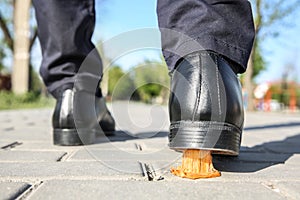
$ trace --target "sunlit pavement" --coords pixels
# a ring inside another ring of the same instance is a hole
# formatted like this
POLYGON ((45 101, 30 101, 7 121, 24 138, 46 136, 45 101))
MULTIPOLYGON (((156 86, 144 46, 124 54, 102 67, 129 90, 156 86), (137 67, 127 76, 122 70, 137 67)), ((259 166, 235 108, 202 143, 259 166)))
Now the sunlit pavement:
POLYGON ((31 199, 173 199, 300 199, 300 114, 272 113, 246 113, 245 131, 243 135, 241 151, 239 157, 214 157, 215 167, 223 173, 220 178, 191 180, 179 178, 170 174, 169 168, 179 164, 181 154, 168 149, 167 144, 168 118, 167 107, 144 105, 145 104, 117 102, 109 106, 117 122, 118 130, 114 137, 99 136, 95 144, 77 147, 61 147, 52 145, 51 122, 52 109, 23 110, 15 111, 0 111, 0 199, 14 198, 31 199))

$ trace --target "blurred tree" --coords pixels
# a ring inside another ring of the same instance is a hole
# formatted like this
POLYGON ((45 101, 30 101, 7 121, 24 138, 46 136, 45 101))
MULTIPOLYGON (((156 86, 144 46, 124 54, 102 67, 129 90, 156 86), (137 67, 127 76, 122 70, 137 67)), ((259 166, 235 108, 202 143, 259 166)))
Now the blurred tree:
POLYGON ((163 103, 165 103, 168 95, 166 95, 168 92, 169 81, 168 70, 164 61, 161 58, 161 61, 151 61, 147 60, 140 64, 134 68, 134 80, 135 86, 139 95, 140 96, 142 101, 149 103, 151 103, 155 97, 161 96, 162 98, 163 103))
MULTIPOLYGON (((262 51, 260 45, 259 46, 258 41, 256 41, 254 45, 258 46, 253 48, 257 49, 255 51, 255 53, 253 67, 253 69, 252 80, 264 70, 266 69, 266 63, 262 55, 262 51)), ((240 75, 240 78, 243 86, 245 86, 245 79, 247 72, 245 73, 240 75)))
POLYGON ((134 83, 129 73, 124 73, 122 69, 118 66, 114 66, 108 70, 108 77, 109 75, 108 82, 108 95, 112 97, 112 100, 129 100, 131 97, 131 95, 135 95, 134 91, 135 91, 134 87, 134 83))
POLYGON ((254 62, 254 66, 253 70, 252 79, 254 79, 261 71, 265 70, 266 63, 262 55, 262 53, 259 43, 258 45, 258 41, 254 44, 258 46, 254 48, 256 49, 255 51, 254 62))
POLYGON ((111 63, 111 61, 106 55, 103 46, 103 41, 101 40, 100 39, 97 43, 97 47, 96 47, 100 55, 102 61, 103 73, 101 81, 100 87, 102 91, 103 96, 107 96, 108 94, 108 88, 109 82, 108 84, 109 76, 109 69, 108 69, 111 63))
POLYGON ((262 54, 256 52, 259 52, 259 45, 263 38, 271 36, 271 37, 278 36, 280 30, 277 26, 275 31, 271 28, 275 25, 279 25, 285 22, 288 16, 292 15, 296 10, 300 4, 300 0, 292 0, 288 1, 278 0, 251 0, 254 16, 255 30, 256 36, 256 40, 254 43, 252 51, 249 59, 247 71, 245 74, 244 86, 248 94, 248 110, 254 110, 253 95, 253 78, 255 74, 255 68, 259 70, 259 67, 254 67, 259 59, 255 57, 262 54))
POLYGON ((121 68, 122 67, 116 66, 112 66, 114 67, 110 68, 109 72, 108 75, 109 73, 108 90, 108 95, 112 95, 116 86, 116 85, 120 79, 125 74, 121 68))
MULTIPOLYGON (((0 73, 1 75, 2 71, 5 67, 3 64, 3 60, 5 56, 4 51, 4 49, 0 47, 0 73)), ((0 43, 1 45, 1 41, 0 43)))
POLYGON ((29 73, 29 80, 30 78, 29 87, 29 91, 33 92, 33 93, 38 95, 42 93, 43 87, 45 87, 43 83, 40 78, 40 77, 36 71, 34 70, 32 65, 30 65, 29 68, 30 72, 29 73))
POLYGON ((3 33, 3 40, 5 45, 10 49, 13 54, 13 66, 12 85, 14 93, 24 93, 28 91, 29 87, 29 77, 30 69, 29 71, 30 55, 30 51, 35 40, 37 35, 37 31, 35 27, 31 32, 30 29, 30 16, 31 0, 2 0, 2 6, 7 10, 12 10, 13 12, 0 12, 0 27, 3 33), (14 13, 11 15, 7 14, 14 13))

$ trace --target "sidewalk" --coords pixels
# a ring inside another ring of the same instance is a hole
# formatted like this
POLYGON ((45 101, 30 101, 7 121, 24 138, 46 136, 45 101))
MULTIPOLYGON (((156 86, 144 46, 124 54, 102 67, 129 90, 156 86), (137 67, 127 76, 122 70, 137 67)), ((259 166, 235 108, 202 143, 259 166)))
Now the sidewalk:
POLYGON ((14 198, 27 199, 178 199, 281 199, 300 199, 300 115, 277 113, 247 113, 245 128, 240 156, 232 158, 214 157, 215 167, 222 172, 222 177, 211 179, 188 180, 176 177, 169 173, 170 166, 177 166, 182 155, 168 149, 167 144, 168 118, 167 107, 151 106, 140 104, 115 103, 111 108, 118 124, 117 136, 111 137, 98 137, 96 144, 77 147, 61 147, 52 145, 51 124, 52 109, 46 109, 7 111, 0 111, 0 199, 14 198))

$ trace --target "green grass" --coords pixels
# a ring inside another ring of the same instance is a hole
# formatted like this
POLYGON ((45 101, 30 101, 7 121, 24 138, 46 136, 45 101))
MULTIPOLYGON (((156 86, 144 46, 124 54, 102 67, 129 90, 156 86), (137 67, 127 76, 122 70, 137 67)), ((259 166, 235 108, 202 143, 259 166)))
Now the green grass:
POLYGON ((39 94, 30 92, 23 95, 18 95, 14 94, 11 92, 0 91, 0 110, 22 109, 39 108, 49 107, 53 107, 56 101, 52 98, 47 98, 40 95, 39 94))

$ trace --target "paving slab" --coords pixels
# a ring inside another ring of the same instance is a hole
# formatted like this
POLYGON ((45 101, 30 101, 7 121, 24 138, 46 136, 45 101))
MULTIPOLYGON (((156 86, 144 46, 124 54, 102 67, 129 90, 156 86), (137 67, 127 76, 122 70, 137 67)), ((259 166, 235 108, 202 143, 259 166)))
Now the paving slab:
POLYGON ((0 151, 0 163, 3 162, 26 162, 24 161, 31 162, 37 161, 42 162, 51 161, 55 162, 61 158, 66 152, 62 152, 46 151, 25 151, 3 150, 5 151, 0 151))
POLYGON ((52 109, 14 110, 0 112, 0 199, 14 197, 24 192, 24 188, 31 188, 24 198, 28 199, 69 198, 80 199, 84 198, 119 199, 234 199, 299 199, 300 171, 300 115, 283 113, 246 113, 245 130, 243 134, 242 145, 239 157, 228 157, 214 156, 214 167, 221 171, 222 176, 214 179, 189 180, 173 176, 170 172, 170 168, 180 165, 181 154, 168 149, 168 131, 167 106, 162 106, 117 102, 109 105, 117 121, 117 131, 115 137, 98 137, 95 144, 91 145, 75 147, 61 147, 52 145, 52 136, 51 123, 52 109), (154 181, 149 181, 150 174, 154 181))
POLYGON ((274 183, 274 187, 277 188, 288 197, 292 199, 300 199, 300 180, 298 181, 285 181, 274 183))
POLYGON ((21 182, 2 181, 0 181, 0 182, 0 198, 3 199, 14 199, 16 198, 28 189, 31 185, 27 183, 21 182))
POLYGON ((14 146, 11 150, 25 151, 59 151, 68 152, 81 149, 85 147, 81 146, 59 146, 53 145, 52 140, 48 141, 28 141, 20 140, 18 145, 14 146))
POLYGON ((0 163, 0 178, 10 178, 12 179, 17 178, 19 179, 23 177, 35 178, 62 178, 79 177, 84 178, 95 177, 100 179, 103 178, 111 177, 112 179, 136 177, 142 177, 141 165, 137 162, 131 161, 112 161, 108 162, 94 161, 85 161, 83 162, 19 162, 13 162, 9 163, 3 162, 0 163))
POLYGON ((214 199, 237 199, 235 200, 244 199, 284 199, 284 197, 261 184, 257 183, 231 182, 224 183, 220 182, 194 181, 173 182, 161 181, 156 182, 134 181, 47 181, 36 190, 30 197, 30 199, 79 199, 83 198, 88 199, 162 199, 176 199, 180 200, 185 199, 205 199, 209 200, 214 199))
POLYGON ((83 150, 78 151, 68 159, 71 161, 79 160, 83 161, 84 160, 92 160, 113 161, 113 160, 124 161, 128 160, 135 161, 139 161, 146 160, 150 161, 165 160, 171 161, 180 159, 182 157, 181 153, 179 153, 169 150, 145 151, 140 151, 136 150, 134 151, 118 150, 114 149, 108 150, 83 149, 83 150))

